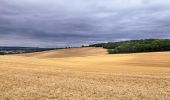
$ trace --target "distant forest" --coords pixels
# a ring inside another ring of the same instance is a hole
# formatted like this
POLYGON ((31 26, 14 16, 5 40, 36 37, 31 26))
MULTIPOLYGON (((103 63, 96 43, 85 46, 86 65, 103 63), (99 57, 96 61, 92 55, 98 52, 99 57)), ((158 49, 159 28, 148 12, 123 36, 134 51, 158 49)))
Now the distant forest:
POLYGON ((102 43, 89 45, 91 47, 102 47, 108 49, 109 54, 127 53, 133 53, 146 52, 150 52, 165 51, 170 51, 170 39, 144 39, 142 40, 131 40, 127 41, 115 42, 102 43))

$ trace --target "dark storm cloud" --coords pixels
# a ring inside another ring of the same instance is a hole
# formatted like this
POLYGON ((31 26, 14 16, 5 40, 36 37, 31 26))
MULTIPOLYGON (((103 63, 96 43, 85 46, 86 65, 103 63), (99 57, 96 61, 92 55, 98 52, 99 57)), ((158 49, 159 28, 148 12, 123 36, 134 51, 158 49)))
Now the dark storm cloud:
POLYGON ((98 42, 102 42, 124 40, 131 39, 154 38, 170 38, 170 0, 73 0, 24 0, 0 0, 0 45, 14 45, 25 46, 25 45, 32 46, 41 46, 45 47, 66 46, 70 45, 73 46, 78 46, 82 44, 86 44, 98 42))

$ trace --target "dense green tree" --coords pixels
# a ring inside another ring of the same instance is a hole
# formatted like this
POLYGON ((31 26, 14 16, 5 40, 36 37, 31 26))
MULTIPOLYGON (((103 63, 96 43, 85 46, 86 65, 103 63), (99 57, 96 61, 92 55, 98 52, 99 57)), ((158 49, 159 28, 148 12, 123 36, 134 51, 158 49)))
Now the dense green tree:
POLYGON ((128 41, 114 42, 104 43, 89 45, 92 47, 102 47, 108 49, 108 51, 110 54, 121 53, 130 53, 145 52, 163 51, 170 51, 170 39, 145 39, 143 40, 132 40, 128 41))

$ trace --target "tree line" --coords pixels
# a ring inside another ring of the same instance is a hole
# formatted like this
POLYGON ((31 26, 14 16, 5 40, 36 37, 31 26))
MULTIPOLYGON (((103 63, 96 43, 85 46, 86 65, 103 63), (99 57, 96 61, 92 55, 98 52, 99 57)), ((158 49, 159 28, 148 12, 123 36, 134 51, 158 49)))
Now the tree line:
POLYGON ((102 47, 108 49, 109 54, 125 53, 132 53, 147 52, 165 51, 170 51, 170 39, 144 39, 140 40, 131 40, 127 41, 113 42, 103 43, 88 45, 91 47, 102 47))

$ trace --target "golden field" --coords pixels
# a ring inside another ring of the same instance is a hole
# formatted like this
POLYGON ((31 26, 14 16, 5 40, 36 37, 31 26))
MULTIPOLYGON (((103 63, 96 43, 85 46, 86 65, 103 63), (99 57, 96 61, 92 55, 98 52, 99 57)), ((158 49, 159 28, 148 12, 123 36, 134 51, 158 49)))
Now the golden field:
POLYGON ((99 48, 74 48, 72 49, 54 50, 28 54, 14 55, 0 56, 0 100, 170 100, 170 52, 141 53, 135 54, 119 54, 111 55, 107 54, 106 50, 99 48))

